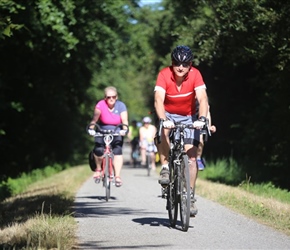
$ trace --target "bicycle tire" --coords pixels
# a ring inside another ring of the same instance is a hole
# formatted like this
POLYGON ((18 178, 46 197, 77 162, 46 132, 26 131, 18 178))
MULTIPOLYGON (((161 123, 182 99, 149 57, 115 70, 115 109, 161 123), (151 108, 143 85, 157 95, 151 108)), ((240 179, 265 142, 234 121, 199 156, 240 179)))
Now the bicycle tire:
POLYGON ((167 187, 167 207, 170 225, 171 227, 175 227, 176 225, 178 213, 178 200, 176 187, 177 183, 177 179, 175 178, 173 165, 171 164, 169 164, 169 176, 170 182, 168 186, 167 187))
POLYGON ((180 216, 182 229, 183 231, 187 231, 189 226, 190 218, 190 203, 191 199, 190 194, 191 196, 190 189, 190 178, 189 169, 188 156, 183 154, 180 167, 180 180, 179 184, 180 200, 179 205, 180 203, 180 216))
POLYGON ((132 154, 133 163, 133 167, 135 168, 138 167, 138 163, 139 155, 138 149, 135 149, 132 154))
POLYGON ((108 155, 106 154, 104 158, 104 179, 105 193, 105 197, 106 201, 108 201, 110 197, 110 183, 111 185, 110 179, 109 166, 109 162, 110 160, 108 155))
POLYGON ((147 176, 150 176, 151 168, 151 161, 152 161, 150 152, 146 152, 146 162, 147 172, 147 176))

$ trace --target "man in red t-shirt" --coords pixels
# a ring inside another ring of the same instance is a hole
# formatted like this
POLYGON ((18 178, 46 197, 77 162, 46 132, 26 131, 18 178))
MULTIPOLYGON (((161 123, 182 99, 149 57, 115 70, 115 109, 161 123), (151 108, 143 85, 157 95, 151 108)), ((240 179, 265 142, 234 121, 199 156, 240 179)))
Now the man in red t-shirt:
POLYGON ((171 52, 172 65, 161 70, 158 75, 154 91, 155 91, 155 108, 158 118, 164 120, 163 124, 162 137, 161 142, 158 146, 159 153, 162 166, 160 174, 159 183, 163 186, 169 185, 169 171, 168 164, 169 142, 169 136, 170 128, 174 127, 174 122, 179 122, 188 124, 191 123, 196 129, 193 131, 188 130, 185 134, 185 148, 189 157, 190 179, 190 186, 192 190, 191 216, 195 216, 197 213, 197 209, 195 205, 194 192, 195 184, 198 170, 196 161, 197 149, 199 142, 199 131, 205 124, 208 111, 208 102, 206 90, 206 86, 200 73, 197 69, 192 66, 193 55, 190 48, 182 45, 183 46, 178 46, 171 52), (199 103, 199 117, 196 116, 195 100, 197 99, 199 103))

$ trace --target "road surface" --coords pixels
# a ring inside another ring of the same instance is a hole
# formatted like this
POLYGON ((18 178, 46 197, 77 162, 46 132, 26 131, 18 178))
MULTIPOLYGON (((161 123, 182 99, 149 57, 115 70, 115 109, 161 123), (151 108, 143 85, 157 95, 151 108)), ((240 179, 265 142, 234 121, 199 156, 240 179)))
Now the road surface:
MULTIPOLYGON (((95 184, 91 177, 85 182, 76 195, 75 202, 75 218, 78 224, 77 238, 79 243, 76 249, 273 249, 290 249, 290 237, 287 236, 236 213, 216 203, 198 196, 197 189, 197 206, 199 211, 196 217, 190 219, 190 227, 186 233, 177 228, 170 228, 165 199, 161 199, 161 191, 158 181, 158 174, 154 173, 148 178, 145 168, 134 168, 126 163, 122 170, 123 187, 118 188, 113 186, 111 190, 111 199, 106 203, 105 196, 105 191, 101 184, 95 184)), ((125 146, 124 151, 125 162, 129 160, 129 148, 125 146)))

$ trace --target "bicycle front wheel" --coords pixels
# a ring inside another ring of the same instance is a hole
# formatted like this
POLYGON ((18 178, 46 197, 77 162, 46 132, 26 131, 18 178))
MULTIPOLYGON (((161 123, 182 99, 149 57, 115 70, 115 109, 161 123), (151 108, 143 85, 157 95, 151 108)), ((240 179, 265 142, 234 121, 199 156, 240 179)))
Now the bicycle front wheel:
POLYGON ((104 157, 103 161, 104 173, 104 178, 103 182, 105 189, 105 195, 106 201, 108 201, 110 197, 110 184, 111 186, 109 171, 109 162, 110 160, 108 155, 106 154, 104 157))
POLYGON ((187 231, 189 226, 190 216, 190 178, 189 169, 188 156, 183 154, 180 167, 180 187, 179 185, 180 191, 180 214, 182 230, 187 231))
POLYGON ((177 185, 177 180, 175 177, 174 173, 174 169, 173 164, 169 164, 169 168, 170 174, 169 173, 170 182, 168 186, 167 187, 167 208, 168 212, 169 220, 171 227, 175 227, 176 226, 178 211, 178 199, 176 187, 177 185))

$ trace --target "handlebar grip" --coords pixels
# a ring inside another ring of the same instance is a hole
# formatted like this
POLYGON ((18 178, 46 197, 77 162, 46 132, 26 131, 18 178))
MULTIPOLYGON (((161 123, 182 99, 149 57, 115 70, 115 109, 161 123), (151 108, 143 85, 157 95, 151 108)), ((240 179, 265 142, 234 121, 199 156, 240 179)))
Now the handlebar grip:
POLYGON ((157 139, 158 144, 162 143, 161 142, 161 134, 164 120, 162 119, 160 119, 159 122, 159 126, 158 130, 157 139))

